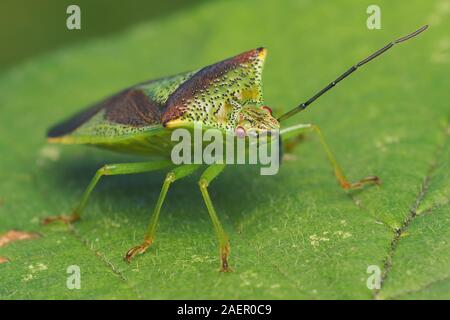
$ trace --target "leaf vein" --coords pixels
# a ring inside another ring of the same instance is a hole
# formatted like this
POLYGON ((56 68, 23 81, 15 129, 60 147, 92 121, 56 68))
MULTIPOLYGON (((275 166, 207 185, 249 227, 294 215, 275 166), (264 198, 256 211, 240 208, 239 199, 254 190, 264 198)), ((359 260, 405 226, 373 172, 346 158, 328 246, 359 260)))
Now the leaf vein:
POLYGON ((89 244, 88 239, 84 238, 74 226, 70 224, 70 233, 79 241, 90 251, 107 267, 120 279, 125 282, 129 289, 134 292, 138 299, 143 299, 136 287, 130 284, 128 278, 101 252, 92 248, 89 244))
POLYGON ((436 147, 435 155, 428 169, 425 177, 423 180, 418 193, 415 198, 411 207, 408 215, 400 227, 394 231, 394 235, 391 241, 389 250, 385 259, 384 260, 384 269, 381 276, 380 289, 374 291, 373 299, 380 299, 380 293, 383 288, 384 284, 392 269, 393 265, 393 259, 395 255, 401 238, 411 223, 418 215, 417 211, 421 203, 428 191, 433 174, 438 166, 440 157, 443 153, 450 130, 448 122, 443 128, 444 140, 436 147))

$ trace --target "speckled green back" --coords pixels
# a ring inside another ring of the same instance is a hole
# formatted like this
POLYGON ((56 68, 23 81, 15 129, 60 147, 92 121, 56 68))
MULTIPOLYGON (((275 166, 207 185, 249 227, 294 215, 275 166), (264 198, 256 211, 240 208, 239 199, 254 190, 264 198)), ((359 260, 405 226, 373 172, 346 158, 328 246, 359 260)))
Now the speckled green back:
POLYGON ((231 58, 206 67, 198 71, 184 73, 151 81, 144 82, 124 90, 81 112, 64 122, 55 126, 49 130, 48 137, 51 142, 69 143, 112 144, 116 141, 127 139, 136 140, 132 137, 142 133, 150 135, 167 127, 171 128, 198 123, 208 127, 214 127, 226 130, 233 130, 235 125, 236 105, 244 105, 250 103, 257 105, 262 104, 261 72, 266 52, 262 47, 241 54, 231 58))

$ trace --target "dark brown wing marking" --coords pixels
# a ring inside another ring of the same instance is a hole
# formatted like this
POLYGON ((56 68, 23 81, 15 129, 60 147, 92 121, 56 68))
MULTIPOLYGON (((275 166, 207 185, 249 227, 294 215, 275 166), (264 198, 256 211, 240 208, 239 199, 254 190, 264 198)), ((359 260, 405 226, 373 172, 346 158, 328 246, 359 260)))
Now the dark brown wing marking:
POLYGON ((47 136, 50 138, 63 136, 72 132, 87 122, 101 110, 105 110, 105 120, 115 123, 126 125, 133 127, 140 127, 160 123, 160 111, 162 106, 151 99, 140 90, 134 89, 128 89, 118 94, 106 99, 106 100, 87 109, 81 112, 64 122, 55 126, 48 131, 47 136))
POLYGON ((160 122, 160 111, 161 105, 153 101, 140 90, 128 90, 112 98, 111 99, 105 109, 106 109, 105 118, 112 122, 137 127, 146 126, 150 124, 155 124, 160 122))

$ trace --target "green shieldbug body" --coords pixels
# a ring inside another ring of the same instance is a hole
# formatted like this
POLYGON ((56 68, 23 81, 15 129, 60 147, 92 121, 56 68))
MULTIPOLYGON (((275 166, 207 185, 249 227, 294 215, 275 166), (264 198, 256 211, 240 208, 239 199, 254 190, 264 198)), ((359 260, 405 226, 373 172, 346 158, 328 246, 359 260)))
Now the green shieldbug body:
MULTIPOLYGON (((314 101, 358 68, 381 54, 396 44, 410 39, 425 30, 427 25, 412 33, 392 42, 356 64, 308 100, 277 119, 272 114, 272 110, 263 104, 261 77, 263 64, 266 56, 266 49, 260 48, 249 51, 199 70, 141 83, 129 88, 78 114, 49 130, 48 141, 53 143, 74 144, 88 144, 123 152, 138 153, 162 159, 150 162, 106 165, 99 169, 83 194, 80 202, 71 215, 54 216, 44 219, 44 223, 59 220, 70 223, 79 219, 90 195, 101 177, 106 175, 129 174, 169 169, 147 230, 143 242, 127 251, 124 259, 129 262, 137 254, 143 253, 154 241, 156 228, 161 208, 170 185, 174 182, 196 171, 203 166, 196 164, 174 165, 170 158, 174 144, 171 140, 171 133, 178 128, 186 128, 191 131, 195 125, 201 124, 203 128, 215 128, 223 132, 242 137, 251 132, 258 134, 279 129, 282 140, 294 137, 305 132, 313 131, 317 133, 338 181, 344 189, 358 188, 368 183, 380 183, 378 177, 370 176, 353 183, 347 180, 317 126, 310 124, 302 124, 280 129, 280 122, 303 110, 314 101)), ((229 271, 228 258, 230 251, 229 240, 220 223, 208 193, 208 187, 211 181, 222 172, 226 165, 221 163, 216 163, 208 166, 200 177, 199 186, 219 241, 221 271, 229 271)))

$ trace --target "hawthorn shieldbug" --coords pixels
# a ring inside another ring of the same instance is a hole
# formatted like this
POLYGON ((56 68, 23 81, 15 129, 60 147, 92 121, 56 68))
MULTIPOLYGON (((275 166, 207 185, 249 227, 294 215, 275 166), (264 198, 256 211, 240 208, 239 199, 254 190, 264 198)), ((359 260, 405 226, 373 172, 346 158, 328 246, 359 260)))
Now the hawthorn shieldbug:
MULTIPOLYGON (((198 70, 141 83, 124 90, 77 114, 68 120, 51 128, 48 132, 48 141, 52 143, 73 144, 89 144, 121 152, 138 153, 160 158, 161 160, 148 162, 105 165, 96 172, 72 214, 49 217, 43 220, 44 224, 59 220, 70 224, 79 219, 86 206, 89 196, 102 176, 108 175, 131 174, 167 169, 168 171, 142 243, 127 251, 124 258, 128 263, 137 254, 144 253, 154 240, 156 228, 161 208, 170 185, 175 181, 183 178, 200 169, 203 165, 193 164, 174 165, 170 158, 172 145, 171 140, 171 132, 177 128, 193 129, 194 125, 200 124, 205 128, 216 128, 222 132, 244 138, 251 132, 259 134, 272 129, 279 129, 281 141, 311 131, 317 133, 340 186, 345 189, 359 188, 367 184, 380 184, 380 179, 375 176, 369 176, 353 183, 347 180, 317 125, 309 124, 301 124, 281 129, 280 123, 306 108, 322 95, 359 68, 388 50, 395 45, 410 39, 427 29, 427 24, 417 30, 388 44, 354 65, 310 98, 290 111, 277 118, 272 115, 272 110, 263 104, 261 77, 262 69, 266 54, 266 48, 255 49, 198 70)), ((218 238, 220 255, 221 271, 229 271, 228 259, 230 251, 229 239, 222 228, 208 192, 208 186, 227 166, 222 163, 213 163, 206 168, 199 180, 199 187, 218 238)))

